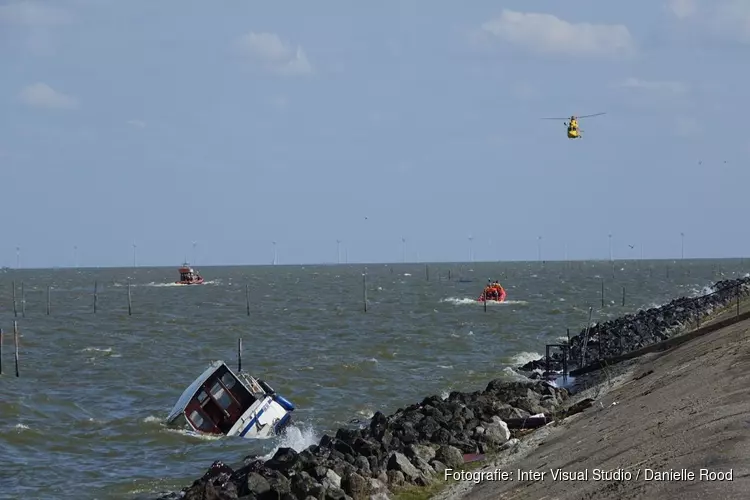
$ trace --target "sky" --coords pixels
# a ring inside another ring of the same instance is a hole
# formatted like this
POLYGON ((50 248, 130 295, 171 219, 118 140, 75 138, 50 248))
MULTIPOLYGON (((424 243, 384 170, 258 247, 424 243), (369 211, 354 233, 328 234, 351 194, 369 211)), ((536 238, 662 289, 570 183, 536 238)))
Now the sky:
POLYGON ((556 259, 608 259, 610 244, 615 258, 684 258, 750 256, 750 232, 744 227, 750 144, 745 118, 750 112, 750 2, 743 0, 634 0, 630 2, 425 1, 345 2, 220 2, 80 0, 0 1, 0 172, 3 212, 0 267, 130 266, 135 244, 138 265, 177 265, 187 258, 199 265, 270 264, 276 248, 277 264, 337 262, 357 262, 519 260, 556 259), (567 140, 563 121, 541 118, 607 113, 581 122, 583 140, 567 140))

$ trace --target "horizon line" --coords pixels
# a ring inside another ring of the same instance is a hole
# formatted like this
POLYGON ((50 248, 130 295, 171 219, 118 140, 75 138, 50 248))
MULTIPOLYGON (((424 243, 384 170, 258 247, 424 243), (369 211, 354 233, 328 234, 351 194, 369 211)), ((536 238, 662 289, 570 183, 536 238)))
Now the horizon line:
MULTIPOLYGON (((465 261, 442 261, 354 262, 343 263, 339 262, 321 262, 278 264, 209 264, 199 267, 206 268, 233 267, 294 267, 317 266, 396 266, 420 265, 443 265, 447 264, 460 265, 518 263, 525 263, 541 265, 547 264, 572 263, 609 263, 613 265, 618 262, 686 262, 712 260, 717 261, 729 261, 736 260, 743 261, 746 257, 722 257, 718 258, 704 257, 684 258, 677 257, 673 258, 636 258, 610 259, 606 258, 586 259, 524 260, 487 260, 465 261)), ((86 269, 158 269, 174 267, 178 268, 181 266, 165 265, 111 266, 69 266, 37 267, 30 267, 12 268, 7 266, 0 268, 3 271, 41 270, 86 269)), ((186 263, 191 266, 198 267, 197 265, 186 263)))

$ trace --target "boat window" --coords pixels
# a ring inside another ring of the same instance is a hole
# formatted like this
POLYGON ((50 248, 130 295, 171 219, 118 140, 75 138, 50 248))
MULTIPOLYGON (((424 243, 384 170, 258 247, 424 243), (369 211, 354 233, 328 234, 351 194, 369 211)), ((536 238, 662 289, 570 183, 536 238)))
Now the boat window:
POLYGON ((211 393, 213 397, 219 404, 223 409, 228 409, 232 402, 230 397, 220 384, 218 380, 211 389, 211 393))
POLYGON ((207 393, 203 390, 201 390, 198 394, 198 400, 201 405, 205 402, 208 397, 207 393))
POLYGON ((234 386, 236 382, 235 378, 234 378, 230 372, 226 372, 222 377, 222 382, 227 389, 231 390, 234 386))
POLYGON ((196 428, 202 431, 209 431, 213 429, 213 425, 208 421, 204 418, 198 410, 194 410, 190 415, 190 419, 196 428))

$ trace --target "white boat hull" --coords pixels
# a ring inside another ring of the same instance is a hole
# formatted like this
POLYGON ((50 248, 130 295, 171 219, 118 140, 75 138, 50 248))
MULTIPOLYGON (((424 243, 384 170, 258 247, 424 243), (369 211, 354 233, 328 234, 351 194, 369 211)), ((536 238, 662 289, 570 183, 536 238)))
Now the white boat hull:
POLYGON ((270 396, 266 396, 264 400, 257 402, 243 414, 227 434, 229 436, 236 436, 254 439, 263 439, 271 437, 282 431, 285 425, 289 420, 292 415, 270 396))

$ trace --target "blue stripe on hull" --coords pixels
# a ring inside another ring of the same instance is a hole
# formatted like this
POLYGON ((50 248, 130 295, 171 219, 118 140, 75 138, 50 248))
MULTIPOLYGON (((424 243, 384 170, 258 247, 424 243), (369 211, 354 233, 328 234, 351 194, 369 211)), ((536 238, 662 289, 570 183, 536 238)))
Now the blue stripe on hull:
POLYGON ((242 431, 241 430, 240 436, 243 437, 247 434, 254 425, 256 425, 259 419, 263 414, 265 412, 264 408, 263 410, 259 411, 242 431))

